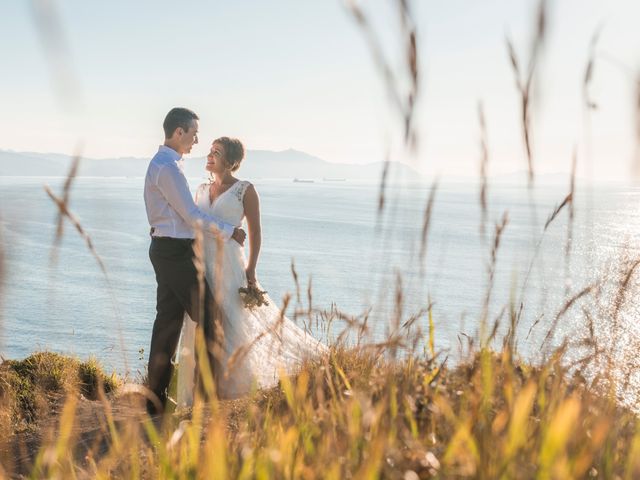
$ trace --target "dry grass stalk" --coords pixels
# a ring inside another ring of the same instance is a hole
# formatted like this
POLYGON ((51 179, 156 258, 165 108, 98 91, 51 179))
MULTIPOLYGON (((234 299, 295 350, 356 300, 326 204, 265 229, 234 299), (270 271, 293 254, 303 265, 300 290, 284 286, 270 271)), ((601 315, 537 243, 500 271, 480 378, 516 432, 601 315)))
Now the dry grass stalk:
POLYGON ((489 283, 493 283, 493 279, 495 272, 495 267, 497 260, 497 256, 501 241, 502 235, 508 223, 509 215, 508 217, 508 212, 505 211, 500 222, 495 224, 495 228, 494 241, 492 246, 491 255, 491 262, 489 268, 489 283))
POLYGON ((72 106, 79 101, 79 83, 73 71, 70 52, 64 37, 64 30, 54 0, 31 0, 31 9, 33 18, 47 62, 51 71, 51 76, 59 97, 65 103, 72 106))
POLYGON ((338 311, 334 313, 337 319, 343 322, 345 326, 335 339, 334 344, 342 346, 347 337, 351 331, 356 331, 356 347, 360 347, 363 339, 364 338, 370 335, 371 331, 368 324, 370 310, 361 315, 362 319, 358 316, 348 315, 338 311))
POLYGON ((313 312, 312 299, 313 298, 312 293, 312 278, 310 275, 307 290, 307 295, 308 307, 307 314, 310 319, 313 312))
POLYGON ((414 126, 413 118, 415 114, 416 101, 419 91, 419 80, 418 55, 416 35, 416 27, 413 17, 409 0, 397 0, 398 10, 400 14, 402 31, 405 45, 405 63, 408 72, 409 84, 408 92, 406 94, 406 103, 404 109, 404 126, 405 136, 404 140, 411 150, 415 150, 417 146, 417 135, 414 126))
POLYGON ((601 52, 596 56, 600 59, 605 61, 619 70, 627 76, 628 76, 633 83, 635 89, 633 103, 635 121, 636 139, 636 150, 631 168, 632 175, 636 178, 640 175, 640 73, 613 55, 605 52, 601 52))
POLYGON ((428 237, 432 216, 438 184, 438 178, 432 184, 423 217, 423 224, 421 234, 421 239, 419 257, 420 259, 421 271, 424 271, 425 261, 427 255, 428 237))
MULTIPOLYGON (((380 73, 393 108, 400 117, 402 122, 404 135, 404 144, 412 154, 416 153, 418 137, 414 124, 416 104, 420 88, 420 78, 418 57, 418 46, 416 26, 409 0, 395 0, 394 3, 400 19, 400 29, 399 36, 404 49, 404 60, 402 69, 398 70, 386 57, 380 40, 382 36, 375 31, 367 15, 355 0, 345 0, 345 4, 352 17, 362 32, 372 54, 374 62, 380 73)), ((387 154, 381 176, 378 200, 378 221, 380 221, 386 200, 385 196, 390 164, 389 154, 387 154)))
POLYGON ((485 228, 488 217, 488 201, 487 197, 488 185, 488 166, 489 156, 486 121, 483 106, 481 102, 478 103, 478 115, 480 130, 480 146, 481 150, 480 161, 480 177, 481 181, 479 197, 481 210, 480 234, 484 238, 485 233, 485 228))
POLYGON ((4 289, 4 282, 6 273, 5 268, 5 264, 4 241, 2 232, 0 229, 0 329, 2 326, 2 317, 3 319, 2 309, 4 289))
POLYGON ((567 296, 570 294, 570 277, 571 273, 570 268, 570 264, 573 242, 573 231, 575 216, 575 188, 577 159, 577 149, 574 147, 572 159, 570 181, 568 198, 570 198, 568 205, 568 210, 567 237, 565 247, 565 292, 567 296))
MULTIPOLYGON (((70 192, 73 181, 77 175, 80 162, 81 158, 81 154, 77 153, 72 160, 71 166, 64 184, 63 188, 63 192, 62 201, 67 206, 70 198, 70 192)), ((63 232, 63 217, 60 213, 57 220, 56 235, 55 240, 57 244, 61 239, 63 232)))
POLYGON ((594 110, 598 108, 597 104, 593 99, 590 93, 590 88, 593 77, 595 66, 596 56, 596 49, 602 29, 602 27, 599 27, 592 36, 589 47, 589 55, 586 68, 585 69, 583 84, 583 98, 585 107, 589 110, 594 110))
MULTIPOLYGON (((217 362, 222 364, 224 356, 224 346, 225 338, 221 308, 224 300, 224 292, 221 282, 216 281, 213 287, 214 291, 214 306, 212 314, 214 318, 210 319, 202 318, 201 322, 212 321, 214 325, 214 334, 213 345, 208 346, 210 353, 212 353, 217 362)), ((215 276, 214 278, 218 279, 223 278, 224 246, 224 242, 220 236, 216 235, 215 239, 216 243, 215 276)))
POLYGON ((486 329, 489 312, 489 307, 493 290, 498 254, 503 233, 508 223, 508 212, 505 211, 500 222, 496 223, 495 227, 494 238, 491 250, 490 262, 488 268, 487 290, 485 295, 480 322, 480 338, 483 348, 487 346, 488 337, 486 329))
MULTIPOLYGON (((77 154, 73 160, 63 188, 63 194, 62 198, 56 196, 48 185, 44 185, 45 191, 57 206, 58 210, 57 228, 52 253, 52 261, 55 262, 57 258, 57 248, 61 241, 63 233, 63 221, 66 216, 83 239, 89 251, 97 262, 106 282, 108 291, 118 324, 118 333, 120 346, 123 353, 126 352, 124 340, 120 326, 121 318, 118 301, 112 286, 105 264, 96 249, 90 236, 85 230, 78 219, 69 209, 70 196, 70 192, 73 181, 77 175, 81 155, 77 154)), ((124 364, 128 371, 128 362, 125 354, 124 364)))
MULTIPOLYGON (((193 261, 196 272, 198 290, 197 295, 198 300, 196 318, 191 319, 197 323, 197 337, 200 341, 195 343, 205 344, 203 345, 196 345, 195 352, 200 355, 205 355, 209 354, 219 362, 223 354, 221 347, 220 349, 221 342, 208 343, 204 337, 204 322, 209 321, 205 316, 205 289, 208 288, 206 281, 206 261, 204 248, 205 234, 204 226, 202 222, 198 222, 194 231, 193 254, 194 252, 193 261)), ((214 383, 214 378, 208 376, 211 372, 214 366, 209 364, 209 360, 196 355, 196 366, 206 363, 206 368, 196 368, 197 382, 202 382, 202 384, 210 385, 214 383)), ((214 323, 214 332, 216 336, 219 334, 223 336, 224 332, 218 323, 214 323)), ((214 390, 213 386, 208 390, 214 390)), ((183 321, 187 321, 186 317, 183 321)))
POLYGON ((46 184, 44 188, 46 192, 54 202, 58 208, 60 216, 67 217, 80 235, 85 241, 87 247, 97 262, 104 275, 108 278, 106 268, 101 258, 97 252, 94 246, 91 238, 83 228, 79 221, 68 208, 67 203, 55 195, 51 189, 46 184))
POLYGON ((552 223, 562 210, 565 207, 572 204, 573 193, 571 191, 563 200, 559 205, 557 205, 545 223, 543 231, 546 231, 550 224, 552 223))
POLYGON ((522 71, 512 41, 508 38, 506 39, 507 49, 514 74, 516 82, 517 89, 520 95, 521 112, 521 124, 527 160, 529 184, 533 184, 535 170, 533 160, 531 130, 531 110, 532 86, 541 50, 544 42, 546 31, 546 0, 540 0, 536 20, 536 27, 528 64, 526 71, 522 71))
POLYGON ((294 260, 292 258, 291 265, 291 270, 294 281, 296 288, 296 299, 298 304, 302 303, 301 302, 300 290, 300 286, 299 282, 298 275, 295 268, 294 260))
MULTIPOLYGON (((541 322, 545 315, 544 314, 540 314, 532 324, 528 331, 527 335, 524 340, 528 340, 534 328, 541 322)), ((520 319, 521 311, 518 317, 518 323, 520 319)))
POLYGON ((390 159, 388 154, 385 159, 383 168, 379 184, 378 203, 378 207, 377 211, 378 215, 378 222, 382 216, 381 215, 384 210, 386 199, 386 190, 388 179, 390 164, 390 159))
POLYGON ((402 100, 396 88, 397 82, 394 72, 390 64, 386 59, 381 45, 378 40, 378 37, 373 30, 367 17, 363 10, 352 0, 347 0, 347 7, 357 24, 361 29, 372 53, 375 64, 379 69, 391 98, 393 103, 402 111, 402 100))
MULTIPOLYGON (((66 207, 68 209, 72 184, 77 175, 79 166, 81 159, 80 148, 72 159, 71 165, 64 184, 62 197, 60 200, 66 207)), ((57 263, 57 253, 64 231, 64 216, 59 208, 56 225, 56 232, 51 257, 52 264, 57 263)))
POLYGON ((543 347, 549 339, 551 339, 554 334, 558 324, 561 318, 570 310, 572 306, 576 304, 580 299, 593 292, 595 288, 593 285, 589 285, 573 296, 567 300, 560 310, 556 315, 543 340, 542 345, 543 347))
MULTIPOLYGON (((394 300, 394 311, 393 315, 391 319, 391 324, 392 332, 397 332, 399 329, 402 319, 403 315, 404 301, 404 291, 403 287, 402 276, 400 272, 396 272, 396 284, 394 300)), ((396 356, 396 350, 394 345, 391 351, 392 356, 396 356)), ((388 335, 389 340, 394 337, 393 333, 388 335)))
POLYGON ((206 284, 206 264, 204 248, 204 234, 203 225, 200 221, 195 229, 193 248, 194 255, 193 260, 194 266, 196 270, 196 274, 198 283, 198 298, 201 300, 197 306, 198 310, 197 317, 194 321, 203 321, 204 317, 204 303, 206 284))
POLYGON ((629 284, 636 270, 640 264, 640 259, 633 260, 624 273, 617 291, 617 294, 613 303, 614 308, 613 315, 614 324, 613 322, 614 331, 617 331, 617 324, 621 308, 622 308, 629 293, 629 284))
POLYGON ((375 32, 366 14, 354 0, 347 0, 346 6, 363 33, 373 56, 374 61, 382 76, 388 93, 396 110, 400 114, 403 121, 405 143, 413 149, 416 145, 417 137, 415 133, 413 121, 417 96, 419 91, 419 74, 417 36, 416 28, 409 0, 396 0, 397 10, 399 14, 401 27, 400 36, 405 48, 404 72, 408 86, 404 88, 404 82, 396 76, 396 69, 392 67, 392 63, 386 57, 379 40, 381 36, 375 32))
POLYGON ((568 242, 567 255, 569 255, 571 250, 570 240, 572 239, 572 234, 573 224, 575 217, 575 189, 576 179, 577 157, 577 150, 575 147, 572 159, 570 182, 570 186, 569 195, 571 199, 569 206, 569 223, 568 242))
POLYGON ((636 78, 635 87, 635 116, 636 138, 636 150, 634 170, 636 176, 640 175, 640 73, 638 73, 636 78))
MULTIPOLYGON (((573 208, 573 200, 575 192, 574 173, 572 173, 572 179, 570 185, 570 191, 560 204, 555 207, 545 223, 544 227, 535 247, 533 255, 527 269, 520 291, 519 307, 515 324, 517 326, 521 320, 524 309, 524 298, 526 293, 533 268, 537 261, 546 232, 551 225, 558 217, 561 212, 565 207, 569 206, 570 224, 572 224, 574 211, 573 208)), ((536 321, 529 331, 529 335, 536 324, 536 321)))

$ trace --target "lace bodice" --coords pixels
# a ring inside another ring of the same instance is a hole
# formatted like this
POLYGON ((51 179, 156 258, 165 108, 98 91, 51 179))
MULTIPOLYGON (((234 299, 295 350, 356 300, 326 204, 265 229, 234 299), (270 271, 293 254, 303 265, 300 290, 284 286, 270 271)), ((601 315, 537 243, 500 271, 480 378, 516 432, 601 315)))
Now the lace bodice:
POLYGON ((204 183, 199 186, 196 193, 196 204, 202 211, 223 221, 238 227, 241 226, 244 215, 244 209, 243 200, 246 190, 251 183, 243 180, 239 180, 221 194, 211 203, 209 193, 210 183, 204 183))

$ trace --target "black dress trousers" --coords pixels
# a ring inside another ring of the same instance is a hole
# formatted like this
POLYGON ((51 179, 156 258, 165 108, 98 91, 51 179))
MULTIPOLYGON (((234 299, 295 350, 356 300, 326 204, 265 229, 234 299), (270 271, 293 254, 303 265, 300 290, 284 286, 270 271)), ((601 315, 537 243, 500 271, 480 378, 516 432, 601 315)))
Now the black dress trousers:
POLYGON ((216 358, 213 354, 215 337, 214 319, 215 305, 209 286, 204 280, 204 298, 200 297, 197 272, 194 262, 193 240, 162 237, 152 237, 149 254, 155 273, 157 285, 157 296, 156 317, 153 327, 148 366, 148 387, 159 399, 163 406, 166 404, 168 388, 173 370, 171 360, 175 353, 184 318, 185 312, 197 323, 199 328, 203 327, 207 346, 209 366, 212 372, 218 371, 216 358), (204 318, 200 319, 200 312, 204 312, 204 318))

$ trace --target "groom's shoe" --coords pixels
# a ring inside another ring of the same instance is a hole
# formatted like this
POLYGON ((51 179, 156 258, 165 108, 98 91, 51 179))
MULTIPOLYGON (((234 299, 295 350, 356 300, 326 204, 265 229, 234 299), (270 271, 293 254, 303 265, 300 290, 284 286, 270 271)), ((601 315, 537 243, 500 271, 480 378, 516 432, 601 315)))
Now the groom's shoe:
POLYGON ((150 400, 146 400, 146 410, 149 416, 153 416, 151 417, 162 415, 164 411, 165 410, 150 400))
POLYGON ((146 409, 147 413, 151 416, 156 416, 164 414, 166 403, 166 397, 156 395, 152 394, 152 398, 147 398, 146 403, 146 409))

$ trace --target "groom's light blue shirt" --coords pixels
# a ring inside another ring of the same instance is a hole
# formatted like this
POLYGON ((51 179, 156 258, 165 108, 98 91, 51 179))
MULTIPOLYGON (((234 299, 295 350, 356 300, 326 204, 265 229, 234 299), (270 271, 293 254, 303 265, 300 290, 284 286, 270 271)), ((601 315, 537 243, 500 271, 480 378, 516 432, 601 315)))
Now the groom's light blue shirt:
POLYGON ((149 223, 152 228, 152 235, 158 237, 167 237, 187 239, 195 237, 194 230, 199 221, 205 227, 219 234, 227 241, 233 233, 235 227, 200 211, 194 202, 185 176, 183 172, 183 161, 180 154, 167 146, 161 145, 157 153, 150 162, 145 179, 144 196, 147 215, 149 223))

